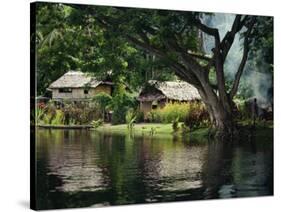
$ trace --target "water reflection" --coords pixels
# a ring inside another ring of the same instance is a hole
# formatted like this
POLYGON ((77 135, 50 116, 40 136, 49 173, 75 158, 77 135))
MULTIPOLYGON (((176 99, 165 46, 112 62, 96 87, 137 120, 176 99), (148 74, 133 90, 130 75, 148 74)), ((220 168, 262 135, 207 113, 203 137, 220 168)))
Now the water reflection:
POLYGON ((37 169, 37 191, 38 207, 42 209, 73 207, 84 207, 106 205, 185 200, 220 198, 269 195, 273 194, 272 137, 267 136, 257 141, 253 139, 233 142, 205 141, 197 141, 170 136, 161 137, 153 136, 114 135, 83 130, 38 130, 36 143, 37 169))

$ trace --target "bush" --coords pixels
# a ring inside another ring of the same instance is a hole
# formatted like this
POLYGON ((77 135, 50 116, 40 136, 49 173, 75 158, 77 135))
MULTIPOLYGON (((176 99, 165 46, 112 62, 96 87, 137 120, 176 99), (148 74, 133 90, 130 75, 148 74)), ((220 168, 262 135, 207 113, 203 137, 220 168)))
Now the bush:
POLYGON ((136 114, 136 118, 135 122, 138 123, 144 122, 144 113, 138 110, 134 113, 136 114))
POLYGON ((179 122, 183 122, 186 116, 189 112, 189 108, 191 103, 169 103, 164 106, 166 107, 155 109, 157 110, 153 110, 149 113, 148 114, 148 119, 150 122, 154 122, 171 123, 176 119, 178 119, 179 122))
POLYGON ((177 121, 178 122, 184 122, 186 126, 193 127, 204 126, 209 123, 209 116, 207 111, 205 107, 202 103, 198 102, 190 102, 186 103, 169 103, 164 106, 166 107, 155 109, 148 113, 147 117, 150 122, 161 123, 172 123, 176 124, 176 119, 177 121))
POLYGON ((96 105, 89 106, 87 103, 79 103, 73 104, 75 103, 71 103, 69 104, 65 104, 62 110, 65 116, 65 124, 90 124, 92 121, 93 120, 97 119, 101 119, 103 115, 96 105))
POLYGON ((134 121, 135 123, 136 117, 135 113, 132 109, 128 111, 126 115, 126 123, 129 130, 132 130, 134 126, 134 121))
POLYGON ((44 114, 42 114, 42 109, 37 110, 41 112, 37 116, 40 117, 40 123, 48 124, 53 125, 59 125, 66 124, 64 125, 86 124, 90 124, 93 120, 102 118, 102 114, 100 110, 98 110, 96 106, 91 106, 87 103, 80 102, 76 103, 68 103, 64 102, 62 105, 64 106, 60 109, 57 109, 56 105, 52 102, 51 101, 45 106, 44 110, 44 114))
POLYGON ((189 112, 186 116, 184 121, 185 125, 189 127, 190 129, 191 130, 195 128, 201 127, 205 126, 209 124, 209 115, 205 107, 202 103, 194 103, 190 105, 189 112))
POLYGON ((65 121, 64 117, 64 113, 60 110, 56 110, 58 109, 54 110, 53 112, 53 109, 50 113, 50 111, 45 113, 42 119, 42 121, 44 124, 51 125, 63 125, 65 121))
MULTIPOLYGON (((57 112, 56 111, 57 109, 55 105, 52 101, 48 102, 48 105, 47 103, 44 109, 44 114, 41 114, 40 118, 41 120, 40 122, 44 124, 51 125, 53 120, 53 119, 57 119, 57 120, 53 122, 57 122, 56 121, 58 122, 58 118, 55 117, 57 112)), ((39 107, 38 109, 40 110, 39 107)))
POLYGON ((108 111, 109 108, 112 103, 112 98, 109 94, 102 92, 98 94, 93 97, 93 102, 98 106, 100 111, 101 111, 102 115, 102 118, 104 122, 105 120, 105 116, 108 111))
MULTIPOLYGON (((37 107, 35 111, 35 118, 32 119, 34 119, 36 124, 38 124, 42 123, 43 119, 45 115, 46 111, 45 106, 44 108, 40 107, 37 107)), ((34 114, 33 112, 32 114, 34 114)))
POLYGON ((163 122, 162 119, 164 118, 161 118, 161 114, 160 110, 153 110, 147 114, 147 118, 149 121, 150 122, 156 123, 163 122))
POLYGON ((183 134, 186 134, 188 131, 188 127, 184 124, 186 123, 182 123, 181 126, 181 130, 183 134))
POLYGON ((242 100, 236 99, 234 100, 235 106, 236 106, 238 111, 238 115, 234 118, 245 120, 246 119, 250 119, 251 117, 251 104, 248 102, 242 100))
POLYGON ((97 121, 93 120, 91 124, 92 124, 93 128, 96 129, 101 126, 103 125, 103 121, 101 119, 95 120, 97 121))
POLYGON ((126 122, 126 114, 128 110, 133 109, 136 107, 136 99, 135 99, 127 94, 125 93, 121 94, 118 94, 113 97, 112 102, 112 108, 113 112, 112 117, 112 124, 121 124, 126 122))
POLYGON ((172 125, 173 131, 176 132, 179 130, 179 125, 178 127, 179 123, 179 118, 177 117, 174 121, 173 119, 172 125))
POLYGON ((51 120, 50 124, 53 125, 63 125, 64 123, 64 115, 62 111, 60 110, 56 110, 56 112, 54 116, 51 120))

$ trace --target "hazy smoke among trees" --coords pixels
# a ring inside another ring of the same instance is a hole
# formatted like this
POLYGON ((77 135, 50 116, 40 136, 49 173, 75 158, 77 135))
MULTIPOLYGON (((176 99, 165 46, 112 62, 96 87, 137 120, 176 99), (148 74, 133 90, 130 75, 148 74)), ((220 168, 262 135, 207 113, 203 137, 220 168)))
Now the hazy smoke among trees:
MULTIPOLYGON (((263 102, 271 102, 272 100, 268 93, 272 86, 272 77, 270 73, 270 64, 265 63, 262 54, 262 50, 259 50, 256 54, 257 56, 252 59, 248 58, 243 74, 241 78, 241 82, 239 87, 238 94, 242 91, 242 86, 245 93, 245 88, 247 89, 247 93, 249 97, 256 97, 260 103, 263 102)), ((225 64, 225 75, 227 80, 231 82, 233 80, 243 55, 243 44, 244 40, 241 34, 246 30, 243 28, 240 33, 236 35, 234 42, 227 57, 225 64)), ((211 15, 204 14, 201 18, 203 23, 211 27, 218 28, 221 40, 230 29, 235 18, 235 14, 216 13, 211 15)), ((207 54, 211 54, 211 51, 214 46, 214 38, 208 35, 203 33, 202 35, 203 39, 203 46, 204 50, 207 54)))

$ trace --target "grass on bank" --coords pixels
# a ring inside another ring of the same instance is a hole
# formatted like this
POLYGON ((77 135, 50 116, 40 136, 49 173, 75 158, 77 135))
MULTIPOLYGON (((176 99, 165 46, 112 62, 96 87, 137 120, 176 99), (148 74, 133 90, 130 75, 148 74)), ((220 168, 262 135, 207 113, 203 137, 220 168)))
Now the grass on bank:
MULTIPOLYGON (((181 126, 177 132, 174 131, 171 123, 167 124, 159 123, 137 123, 139 124, 134 124, 133 130, 129 130, 127 124, 113 125, 109 124, 105 124, 97 128, 96 130, 100 132, 119 133, 126 133, 130 132, 136 135, 143 135, 141 134, 156 136, 178 135, 182 135, 186 134, 186 135, 190 134, 189 130, 184 133, 181 126)), ((199 138, 207 137, 209 128, 199 128, 191 132, 192 136, 199 138)), ((179 123, 180 127, 182 123, 179 123)))
MULTIPOLYGON (((191 132, 188 130, 184 132, 181 126, 182 126, 182 122, 180 122, 179 125, 180 126, 178 131, 176 132, 174 131, 171 123, 167 124, 161 123, 140 123, 134 124, 133 129, 130 131, 127 124, 121 124, 117 125, 105 124, 97 128, 96 130, 100 132, 118 133, 122 134, 130 132, 137 135, 143 135, 141 134, 150 135, 161 136, 161 135, 165 136, 169 135, 184 136, 191 136, 194 138, 199 139, 203 139, 208 137, 210 128, 206 127, 198 128, 191 131, 191 132)), ((273 123, 272 121, 262 122, 258 121, 256 124, 255 129, 255 136, 263 136, 263 134, 267 135, 269 132, 273 130, 273 123)), ((238 124, 245 129, 246 128, 252 129, 252 124, 248 121, 242 121, 238 123, 238 124)))
MULTIPOLYGON (((139 124, 134 124, 133 131, 136 132, 151 133, 153 130, 154 132, 155 133, 162 133, 169 134, 173 133, 172 124, 153 123, 137 123, 139 124)), ((101 126, 96 130, 103 131, 120 132, 124 132, 129 131, 127 124, 112 125, 110 124, 105 124, 101 126)))

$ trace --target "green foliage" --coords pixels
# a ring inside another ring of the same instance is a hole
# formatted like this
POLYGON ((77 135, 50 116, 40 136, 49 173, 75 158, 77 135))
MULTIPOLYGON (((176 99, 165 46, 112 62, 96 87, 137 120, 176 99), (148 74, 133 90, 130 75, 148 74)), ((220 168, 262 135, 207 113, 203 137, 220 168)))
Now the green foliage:
POLYGON ((42 122, 43 120, 43 124, 48 125, 50 125, 53 118, 53 116, 52 115, 47 113, 48 114, 44 115, 42 122))
POLYGON ((134 89, 151 77, 161 78, 162 75, 166 78, 171 75, 172 71, 166 71, 162 74, 158 67, 163 67, 163 63, 156 59, 148 56, 148 54, 138 50, 123 39, 118 38, 115 33, 110 32, 103 29, 98 25, 93 17, 89 16, 86 11, 76 9, 68 5, 59 4, 37 3, 36 33, 34 36, 36 37, 37 73, 38 94, 44 94, 48 86, 55 80, 64 74, 67 70, 80 70, 88 72, 94 72, 98 77, 103 78, 105 74, 108 70, 115 70, 112 75, 113 79, 121 75, 126 76, 126 80, 134 89))
POLYGON ((62 110, 53 109, 55 110, 50 110, 46 112, 45 113, 43 117, 42 115, 42 119, 40 123, 42 123, 48 125, 64 125, 64 123, 65 119, 64 114, 62 110))
POLYGON ((42 122, 45 124, 49 125, 52 124, 52 120, 54 119, 56 115, 56 111, 57 109, 54 103, 55 102, 50 101, 45 107, 45 112, 42 118, 42 122))
MULTIPOLYGON (((41 124, 43 120, 46 110, 47 109, 43 108, 37 107, 35 110, 35 119, 34 119, 36 124, 41 124)), ((33 112, 32 114, 34 114, 33 112)))
POLYGON ((112 97, 108 94, 104 92, 102 92, 97 94, 93 97, 93 101, 97 103, 102 109, 104 109, 111 103, 112 99, 112 97))
POLYGON ((36 123, 51 125, 62 125, 89 124, 93 121, 91 120, 102 118, 102 114, 98 111, 97 107, 93 106, 89 106, 89 104, 85 103, 64 103, 63 108, 59 109, 55 106, 54 102, 50 101, 45 107, 44 109, 38 109, 38 116, 37 114, 38 122, 36 123))
POLYGON ((64 123, 64 113, 60 110, 56 110, 56 112, 53 118, 50 120, 50 124, 53 125, 63 125, 64 123))
POLYGON ((93 128, 96 129, 101 126, 103 125, 103 120, 99 119, 97 120, 93 120, 91 124, 92 124, 93 128))
POLYGON ((137 117, 134 111, 132 109, 128 111, 126 115, 126 122, 128 130, 132 131, 131 130, 133 129, 134 125, 135 122, 137 117))
MULTIPOLYGON (((255 29, 251 35, 250 45, 251 49, 249 56, 250 60, 260 59, 260 61, 257 61, 258 65, 265 65, 263 64, 259 64, 264 61, 268 64, 274 65, 273 64, 273 41, 274 43, 273 36, 273 17, 258 16, 260 17, 256 17, 258 24, 255 29), (261 54, 261 58, 259 58, 259 54, 261 54)), ((273 66, 272 69, 268 70, 262 70, 262 68, 261 67, 261 71, 273 71, 273 66)))
POLYGON ((130 96, 127 94, 117 94, 117 95, 113 97, 112 107, 113 111, 112 120, 112 124, 118 124, 125 123, 125 119, 127 111, 135 106, 135 99, 130 96))
POLYGON ((135 115, 136 113, 136 118, 135 122, 138 123, 144 122, 144 113, 142 111, 136 110, 135 115))
POLYGON ((75 103, 77 104, 71 103, 64 103, 64 107, 62 109, 63 112, 65 117, 65 124, 69 125, 74 123, 79 125, 84 124, 90 124, 92 121, 93 120, 97 119, 102 118, 102 114, 98 107, 95 105, 90 105, 87 103, 75 103))
POLYGON ((162 122, 162 121, 159 114, 158 110, 156 111, 157 110, 153 110, 147 114, 147 120, 150 122, 154 123, 158 123, 162 122))
POLYGON ((189 112, 190 104, 192 103, 179 103, 175 102, 177 103, 170 103, 166 104, 163 108, 159 108, 151 111, 148 115, 148 119, 150 122, 154 122, 171 123, 176 119, 178 118, 180 122, 183 122, 186 116, 189 112))
POLYGON ((194 103, 190 105, 189 112, 186 116, 184 122, 185 125, 189 127, 190 130, 192 130, 199 127, 204 127, 209 125, 209 116, 207 111, 205 107, 202 103, 194 103))
POLYGON ((113 98, 112 99, 111 109, 113 110, 112 119, 112 124, 121 124, 126 122, 126 114, 130 109, 134 109, 136 108, 138 103, 137 102, 135 98, 130 95, 125 91, 125 87, 123 83, 121 82, 116 85, 116 86, 113 98))
POLYGON ((105 114, 107 110, 108 108, 109 110, 109 108, 112 103, 112 98, 109 94, 102 92, 98 94, 93 97, 93 102, 94 102, 98 105, 98 109, 101 110, 102 114, 103 122, 105 118, 105 114))
POLYGON ((152 137, 155 133, 156 135, 156 127, 151 127, 150 130, 150 134, 152 137))
POLYGON ((172 121, 172 127, 174 132, 177 132, 179 129, 179 117, 176 118, 176 119, 172 121))
POLYGON ((154 110, 153 110, 148 114, 148 118, 150 122, 161 123, 172 123, 172 126, 175 132, 179 130, 178 122, 184 122, 186 126, 187 126, 191 129, 198 127, 204 126, 208 126, 209 124, 209 116, 207 111, 205 107, 202 103, 198 102, 189 102, 187 103, 169 103, 165 105, 165 107, 154 110))
POLYGON ((184 124, 186 123, 182 123, 181 126, 181 130, 183 134, 186 134, 188 131, 188 127, 184 124))
MULTIPOLYGON (((108 7, 65 4, 59 3, 53 4, 37 3, 36 30, 36 48, 38 93, 43 94, 51 82, 55 80, 69 70, 80 70, 94 73, 96 77, 103 78, 107 70, 112 70, 112 78, 115 83, 119 83, 119 78, 124 77, 123 81, 136 90, 149 79, 175 79, 175 75, 185 81, 190 69, 183 66, 189 66, 195 67, 206 65, 206 61, 190 54, 185 55, 194 59, 184 61, 188 64, 183 64, 183 54, 190 52, 200 55, 205 54, 202 47, 202 38, 199 34, 200 29, 198 21, 206 13, 142 9, 108 7)), ((273 17, 257 17, 254 29, 249 38, 250 58, 255 58, 255 63, 260 64, 257 56, 258 52, 262 52, 262 58, 266 58, 266 63, 270 65, 269 71, 273 71, 273 17)), ((111 108, 114 112, 112 117, 113 123, 125 123, 126 112, 133 106, 127 104, 131 101, 129 96, 123 92, 117 92, 112 100, 111 108)), ((181 122, 188 113, 184 111, 169 111, 165 114, 160 111, 154 111, 149 114, 151 121, 171 123, 177 116, 181 122)), ((209 77, 211 86, 217 88, 217 78, 215 71, 211 68, 209 77)), ((197 78, 204 75, 191 73, 193 79, 191 85, 203 81, 197 78)), ((249 90, 245 83, 240 90, 243 98, 251 94, 245 92, 249 90)), ((226 92, 234 82, 226 77, 226 92)), ((189 116, 190 123, 198 118, 189 116)), ((248 21, 253 17, 247 15, 248 21)), ((192 69, 192 72, 201 70, 192 69)), ((249 26, 247 20, 245 26, 249 26)))

